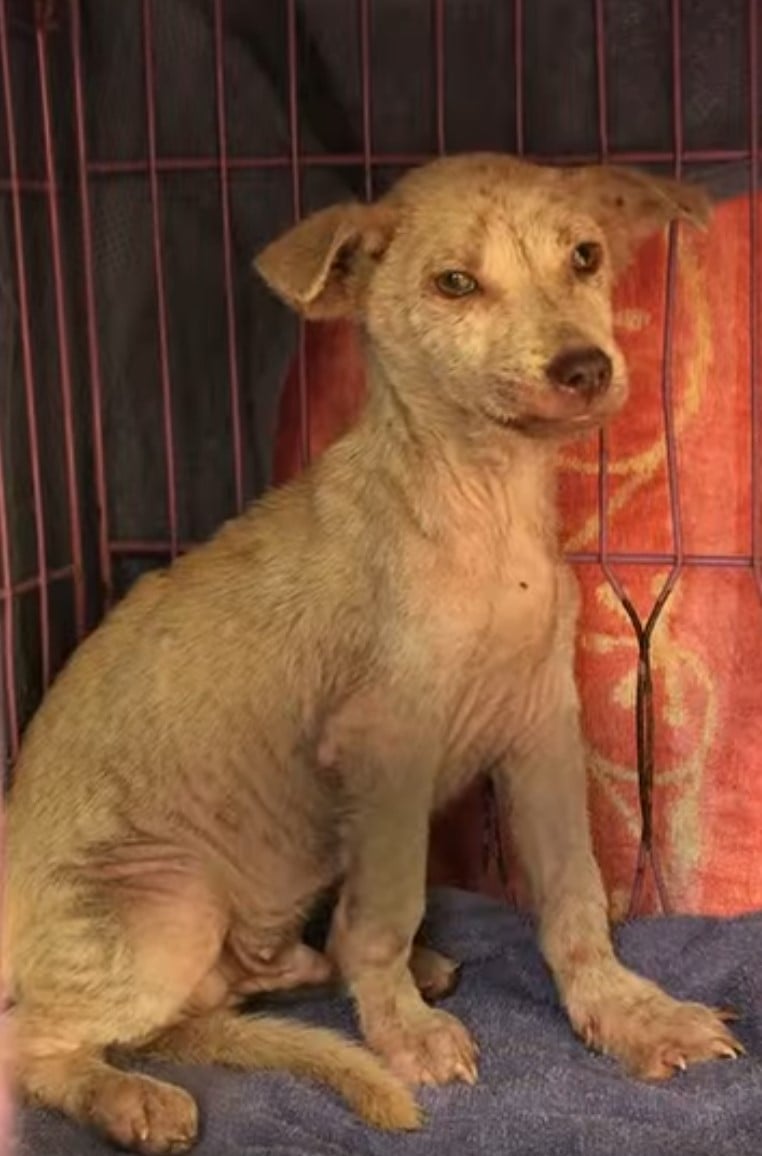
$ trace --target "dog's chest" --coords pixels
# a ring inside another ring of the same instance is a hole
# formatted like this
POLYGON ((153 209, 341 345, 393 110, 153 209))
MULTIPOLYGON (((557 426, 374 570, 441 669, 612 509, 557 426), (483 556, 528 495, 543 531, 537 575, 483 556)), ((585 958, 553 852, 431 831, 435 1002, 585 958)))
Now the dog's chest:
POLYGON ((500 551, 477 550, 465 542, 449 554, 442 552, 430 569, 418 605, 418 624, 422 638, 432 651, 431 659, 452 670, 461 670, 471 683, 488 678, 497 670, 508 671, 517 663, 521 665, 536 652, 547 650, 548 636, 559 610, 559 561, 545 543, 528 532, 516 530, 500 551))
POLYGON ((559 625, 570 616, 568 583, 562 566, 542 541, 516 533, 502 555, 485 558, 457 556, 448 560, 431 586, 428 608, 421 607, 417 642, 421 645, 433 701, 437 703, 445 757, 443 791, 447 795, 458 788, 460 777, 472 774, 486 761, 497 756, 510 739, 511 730, 520 724, 535 678, 554 648, 559 625))
POLYGON ((370 677, 326 715, 317 742, 318 762, 350 768, 361 762, 363 749, 372 747, 377 756, 404 765, 404 754, 420 749, 423 764, 428 756, 436 758, 435 804, 458 792, 476 772, 505 752, 537 694, 543 670, 558 644, 559 624, 573 622, 568 577, 542 519, 511 519, 508 533, 498 525, 461 521, 454 533, 432 541, 419 539, 396 559, 389 572, 388 610, 377 619, 379 660, 370 677))

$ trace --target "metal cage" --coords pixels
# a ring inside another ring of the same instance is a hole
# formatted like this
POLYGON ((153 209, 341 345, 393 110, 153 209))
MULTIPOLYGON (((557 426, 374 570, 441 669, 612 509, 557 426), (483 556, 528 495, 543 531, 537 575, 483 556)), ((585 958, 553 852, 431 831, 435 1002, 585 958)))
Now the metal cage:
POLYGON ((23 727, 67 654, 144 567, 164 563, 258 493, 267 482, 278 394, 264 398, 260 380, 283 379, 292 353, 296 356, 301 457, 309 457, 310 377, 304 330, 279 319, 284 337, 269 345, 273 314, 248 275, 248 258, 269 233, 341 191, 371 198, 402 168, 449 150, 494 146, 547 161, 620 161, 709 176, 748 193, 749 268, 750 532, 744 554, 691 554, 684 541, 672 381, 676 247, 671 237, 666 272, 661 393, 672 547, 653 553, 612 547, 607 530, 610 459, 605 437, 599 445, 599 548, 571 556, 580 567, 600 567, 629 617, 638 648, 635 727, 644 826, 638 877, 652 848, 653 712, 650 644, 667 598, 688 567, 742 568, 762 595, 762 421, 760 255, 760 4, 750 0, 721 5, 727 42, 720 85, 698 115, 696 59, 718 48, 706 43, 709 6, 698 0, 580 0, 534 4, 496 0, 291 0, 247 5, 237 0, 0 0, 0 351, 0 622, 4 761, 12 767, 23 727), (648 612, 639 616, 620 575, 631 565, 660 567, 664 578, 648 612), (196 267, 215 266, 193 296, 191 248, 201 212, 210 245, 196 267), (575 93, 574 106, 544 115, 560 90, 575 93), (215 405, 200 415, 203 377, 214 382, 215 405), (124 272, 138 264, 142 289, 131 293, 124 272), (558 91, 544 78, 548 61, 562 74, 558 91), (656 81, 647 65, 657 43, 656 81), (125 349, 139 359, 120 369, 125 349))

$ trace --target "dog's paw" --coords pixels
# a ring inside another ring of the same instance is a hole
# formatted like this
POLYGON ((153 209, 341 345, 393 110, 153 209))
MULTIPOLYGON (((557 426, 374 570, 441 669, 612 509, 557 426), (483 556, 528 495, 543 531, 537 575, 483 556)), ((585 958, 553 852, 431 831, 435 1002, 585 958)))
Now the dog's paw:
POLYGON ((734 1058, 743 1053, 743 1048, 726 1026, 727 1021, 736 1017, 731 1013, 690 1002, 681 1002, 670 997, 655 985, 634 976, 624 991, 600 1000, 586 1013, 577 1012, 573 1019, 578 1032, 589 1047, 619 1059, 630 1074, 645 1080, 664 1080, 693 1064, 720 1058, 734 1058))
POLYGON ((458 1019, 445 1012, 427 1008, 417 1011, 372 1041, 376 1051, 380 1052, 393 1072, 408 1084, 443 1084, 458 1080, 471 1084, 476 1082, 478 1049, 469 1032, 458 1019))
POLYGON ((194 1143, 198 1130, 198 1111, 194 1100, 187 1092, 175 1086, 141 1075, 113 1071, 97 1082, 88 1105, 88 1121, 121 1147, 151 1156, 186 1152, 194 1143))

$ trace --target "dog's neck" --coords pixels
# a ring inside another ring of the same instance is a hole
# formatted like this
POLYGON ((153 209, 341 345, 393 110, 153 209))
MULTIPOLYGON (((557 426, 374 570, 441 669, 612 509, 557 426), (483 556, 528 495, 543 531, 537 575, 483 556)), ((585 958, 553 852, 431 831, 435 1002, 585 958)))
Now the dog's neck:
POLYGON ((436 383, 421 393, 433 399, 426 407, 406 405, 404 391, 398 388, 378 360, 371 357, 368 362, 368 403, 355 435, 362 441, 365 461, 390 476, 404 495, 424 534, 437 537, 478 536, 500 541, 519 530, 541 539, 555 550, 555 475, 556 447, 550 442, 535 440, 505 428, 472 424, 439 401, 436 383))

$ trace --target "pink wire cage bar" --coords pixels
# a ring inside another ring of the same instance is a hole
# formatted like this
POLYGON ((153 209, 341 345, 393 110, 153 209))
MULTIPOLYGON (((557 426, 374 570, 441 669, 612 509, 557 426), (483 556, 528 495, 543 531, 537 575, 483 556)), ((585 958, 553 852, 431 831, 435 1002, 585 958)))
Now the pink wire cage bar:
MULTIPOLYGON (((67 37, 71 65, 82 288, 90 410, 89 444, 97 507, 94 529, 102 609, 114 601, 114 564, 124 557, 170 559, 186 548, 177 513, 177 462, 184 449, 177 435, 165 268, 161 178, 169 174, 210 173, 218 180, 225 295, 225 330, 231 422, 230 459, 234 482, 234 512, 244 507, 246 438, 242 421, 231 214, 231 178, 236 173, 269 169, 289 172, 293 218, 302 216, 304 174, 314 167, 360 168, 366 197, 373 196, 378 169, 427 161, 430 155, 376 151, 373 138, 372 0, 346 0, 356 4, 361 95, 362 150, 336 154, 304 152, 300 131, 298 29, 301 4, 286 0, 288 63, 288 150, 275 155, 234 155, 229 146, 225 48, 226 0, 210 0, 215 82, 209 98, 214 105, 217 147, 212 155, 162 156, 158 134, 154 28, 157 0, 128 0, 141 6, 147 150, 131 159, 107 159, 91 154, 86 112, 86 65, 82 49, 82 14, 80 0, 0 0, 0 78, 7 157, 0 157, 0 192, 11 205, 15 291, 29 446, 36 566, 21 574, 12 553, 7 470, 0 439, 0 628, 2 632, 2 714, 6 763, 12 765, 17 753, 21 726, 16 656, 19 599, 32 593, 36 600, 42 684, 47 686, 56 668, 51 641, 51 592, 61 583, 72 589, 76 639, 88 630, 83 525, 74 456, 75 420, 71 373, 72 306, 66 295, 63 270, 67 259, 59 209, 61 181, 52 130, 56 109, 51 97, 49 49, 52 37, 67 37), (110 524, 108 494, 110 468, 104 432, 104 370, 98 323, 99 303, 94 275, 92 198, 101 183, 139 176, 148 183, 159 356, 156 377, 162 425, 168 534, 162 539, 138 540, 115 537, 110 524), (24 236, 30 203, 44 201, 50 237, 50 268, 55 300, 55 331, 48 336, 58 350, 62 450, 68 512, 69 559, 66 565, 51 565, 46 545, 46 507, 39 436, 39 403, 24 236), (42 172, 26 173, 20 160, 18 102, 11 57, 15 38, 34 39, 37 97, 42 114, 42 172)), ((677 176, 689 162, 746 163, 749 169, 750 315, 751 478, 752 534, 749 555, 710 555, 685 551, 674 415, 671 347, 675 306, 676 247, 671 237, 667 264, 662 397, 672 548, 658 553, 613 551, 608 536, 609 454, 606 438, 601 439, 598 490, 601 529, 598 550, 572 554, 575 563, 600 567, 630 618, 640 654, 636 729, 644 829, 633 900, 636 904, 649 858, 664 909, 669 905, 649 827, 653 769, 650 640, 667 598, 686 567, 715 567, 747 570, 762 599, 762 419, 759 182, 759 1, 748 0, 748 142, 746 148, 690 150, 684 147, 680 0, 671 3, 672 143, 669 149, 621 152, 610 147, 609 88, 606 68, 607 4, 604 0, 583 0, 593 7, 598 108, 598 150, 592 153, 539 158, 570 163, 603 160, 670 165, 677 176), (647 618, 638 617, 620 576, 622 565, 666 567, 668 576, 647 618)), ((432 138, 439 154, 449 150, 445 94, 448 62, 446 0, 430 0, 433 47, 434 124, 432 138)), ((526 14, 524 0, 513 0, 514 59, 506 61, 506 81, 515 91, 514 139, 518 153, 526 152, 524 30, 526 14)), ((300 330, 297 346, 302 461, 310 457, 310 412, 304 329, 300 330)))

